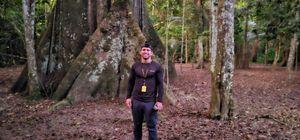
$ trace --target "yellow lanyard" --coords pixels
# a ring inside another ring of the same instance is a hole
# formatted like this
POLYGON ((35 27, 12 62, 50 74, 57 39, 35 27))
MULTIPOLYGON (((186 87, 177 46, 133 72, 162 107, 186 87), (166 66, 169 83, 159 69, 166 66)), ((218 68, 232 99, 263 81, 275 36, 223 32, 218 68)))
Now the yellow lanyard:
POLYGON ((145 79, 147 77, 148 69, 145 71, 142 67, 142 75, 145 79))
POLYGON ((144 81, 143 85, 141 89, 141 92, 146 92, 147 90, 147 88, 145 82, 145 78, 147 77, 148 69, 145 71, 142 67, 142 76, 144 77, 144 81))

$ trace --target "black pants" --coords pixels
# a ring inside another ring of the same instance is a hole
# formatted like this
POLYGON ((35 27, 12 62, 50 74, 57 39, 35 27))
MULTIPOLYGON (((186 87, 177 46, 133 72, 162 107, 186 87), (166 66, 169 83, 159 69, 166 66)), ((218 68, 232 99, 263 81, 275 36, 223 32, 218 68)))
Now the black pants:
POLYGON ((137 140, 141 140, 142 138, 142 125, 144 117, 145 115, 146 121, 146 122, 149 134, 149 140, 157 140, 157 131, 156 127, 157 123, 157 111, 153 110, 154 102, 144 102, 136 100, 133 99, 132 106, 132 112, 134 124, 134 139, 137 140))

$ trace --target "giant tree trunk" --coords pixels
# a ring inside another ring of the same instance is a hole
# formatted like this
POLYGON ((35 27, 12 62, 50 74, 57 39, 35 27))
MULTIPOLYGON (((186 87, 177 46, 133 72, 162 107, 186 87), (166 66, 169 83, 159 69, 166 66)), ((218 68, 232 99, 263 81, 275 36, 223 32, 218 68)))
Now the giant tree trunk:
MULTIPOLYGON (((67 71, 70 67, 71 62, 76 58, 84 46, 89 37, 89 31, 87 17, 87 2, 84 0, 79 0, 74 2, 73 0, 57 0, 56 4, 50 16, 46 31, 43 34, 37 46, 37 63, 38 75, 39 75, 43 90, 46 94, 50 95, 54 92, 67 71)), ((24 90, 21 85, 15 85, 21 81, 27 80, 26 75, 21 75, 11 90, 16 92, 24 90)), ((26 81, 21 83, 26 84, 26 81)))
MULTIPOLYGON (((63 100, 51 108, 54 109, 81 101, 92 99, 96 97, 106 97, 113 98, 117 96, 125 96, 130 67, 137 58, 139 46, 145 42, 145 38, 138 25, 134 19, 127 0, 121 0, 113 1, 113 3, 109 0, 104 1, 98 0, 97 7, 97 19, 89 20, 86 16, 93 17, 90 12, 88 15, 88 1, 80 0, 76 1, 68 0, 58 0, 50 19, 49 26, 38 46, 40 48, 38 52, 39 60, 38 66, 39 72, 43 80, 43 86, 47 93, 51 94, 54 99, 63 100), (93 22, 96 22, 96 29, 91 36, 89 35, 91 31, 93 22)), ((153 33, 148 35, 152 42, 156 42, 154 53, 159 55, 154 59, 163 60, 163 53, 159 53, 159 50, 164 50, 158 44, 157 36, 152 36, 155 32, 153 28, 153 33)), ((150 22, 144 27, 152 26, 150 22)), ((95 7, 90 5, 89 7, 95 7)))
POLYGON ((212 86, 211 91, 211 100, 209 112, 210 117, 213 118, 224 120, 231 118, 233 115, 233 100, 232 96, 233 88, 233 74, 234 66, 233 62, 234 50, 234 0, 221 0, 217 3, 216 0, 212 0, 212 24, 211 29, 212 33, 211 40, 212 38, 211 61, 211 82, 212 86), (215 17, 218 17, 216 25, 215 17), (216 9, 217 4, 219 8, 216 9))
POLYGON ((114 3, 109 12, 113 13, 104 18, 103 20, 89 40, 80 54, 74 61, 70 69, 54 94, 57 99, 60 99, 66 96, 66 98, 51 108, 56 109, 66 105, 85 100, 89 100, 98 97, 106 97, 113 98, 126 91, 127 81, 130 68, 137 56, 136 56, 139 47, 145 40, 137 25, 132 18, 129 11, 128 12, 129 6, 125 3, 114 3), (71 76, 76 73, 77 77, 71 76), (74 84, 70 84, 72 79, 74 84))
POLYGON ((35 22, 34 18, 35 12, 35 1, 26 0, 22 0, 23 10, 24 25, 25 35, 25 40, 27 59, 27 64, 28 72, 27 74, 29 83, 28 81, 29 95, 34 98, 39 97, 40 93, 39 92, 39 81, 37 71, 36 59, 35 50, 34 45, 35 47, 34 32, 34 28, 35 22))

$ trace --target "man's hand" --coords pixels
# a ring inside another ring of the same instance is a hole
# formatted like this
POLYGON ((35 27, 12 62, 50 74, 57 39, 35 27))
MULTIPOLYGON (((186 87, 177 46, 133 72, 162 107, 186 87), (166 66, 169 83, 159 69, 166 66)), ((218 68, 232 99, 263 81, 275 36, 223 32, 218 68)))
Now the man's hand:
POLYGON ((163 108, 163 104, 160 102, 156 102, 155 107, 156 105, 157 110, 162 110, 163 108))
POLYGON ((129 99, 126 99, 125 103, 128 108, 131 108, 132 104, 132 102, 131 98, 127 98, 129 99))

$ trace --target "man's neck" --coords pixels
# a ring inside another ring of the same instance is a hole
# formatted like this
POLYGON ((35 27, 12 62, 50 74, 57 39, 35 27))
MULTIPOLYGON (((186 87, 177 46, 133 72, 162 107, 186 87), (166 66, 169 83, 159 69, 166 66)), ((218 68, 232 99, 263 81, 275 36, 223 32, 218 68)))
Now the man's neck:
POLYGON ((147 59, 141 58, 141 63, 151 63, 152 61, 152 59, 151 58, 147 59))

